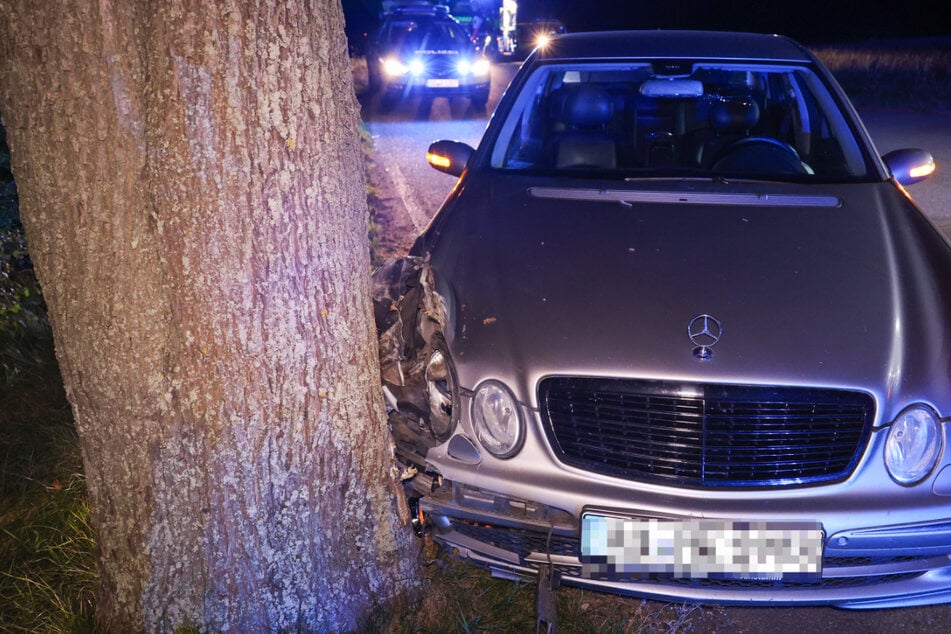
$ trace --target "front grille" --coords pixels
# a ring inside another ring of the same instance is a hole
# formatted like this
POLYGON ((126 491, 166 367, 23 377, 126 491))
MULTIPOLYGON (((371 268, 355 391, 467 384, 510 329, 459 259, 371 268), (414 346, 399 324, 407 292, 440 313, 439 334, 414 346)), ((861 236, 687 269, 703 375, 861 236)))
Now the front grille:
POLYGON ((550 535, 530 530, 481 524, 457 520, 453 520, 453 528, 456 532, 471 538, 517 554, 523 559, 532 553, 537 553, 568 556, 576 558, 580 556, 580 543, 578 538, 554 534, 550 535))
POLYGON ((844 480, 856 465, 867 440, 874 416, 874 400, 867 394, 843 390, 695 384, 634 380, 559 377, 543 380, 539 387, 539 400, 545 429, 558 457, 563 463, 589 471, 636 481, 692 487, 784 487, 844 480))
POLYGON ((428 76, 435 78, 448 78, 457 77, 459 74, 458 68, 459 60, 459 55, 431 55, 426 60, 426 71, 428 76))

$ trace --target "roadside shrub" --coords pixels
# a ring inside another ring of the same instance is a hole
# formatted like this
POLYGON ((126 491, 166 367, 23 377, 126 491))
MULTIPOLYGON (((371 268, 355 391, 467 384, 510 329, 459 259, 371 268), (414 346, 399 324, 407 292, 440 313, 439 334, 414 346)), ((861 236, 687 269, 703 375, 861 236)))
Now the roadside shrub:
POLYGON ((43 355, 36 346, 47 347, 50 339, 46 308, 27 248, 26 238, 20 221, 17 192, 10 165, 10 153, 6 142, 5 131, 0 122, 0 385, 9 383, 24 372, 34 369, 42 362, 43 355))

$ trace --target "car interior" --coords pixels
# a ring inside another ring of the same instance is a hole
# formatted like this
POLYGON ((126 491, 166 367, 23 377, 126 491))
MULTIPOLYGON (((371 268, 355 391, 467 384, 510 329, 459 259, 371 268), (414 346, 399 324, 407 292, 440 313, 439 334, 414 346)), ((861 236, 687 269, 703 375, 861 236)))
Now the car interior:
POLYGON ((696 173, 765 175, 839 180, 865 176, 867 167, 852 132, 818 78, 804 67, 707 65, 683 63, 674 76, 656 73, 652 64, 617 68, 593 65, 543 66, 533 76, 508 115, 492 155, 492 167, 521 170, 622 171, 675 171, 696 173))

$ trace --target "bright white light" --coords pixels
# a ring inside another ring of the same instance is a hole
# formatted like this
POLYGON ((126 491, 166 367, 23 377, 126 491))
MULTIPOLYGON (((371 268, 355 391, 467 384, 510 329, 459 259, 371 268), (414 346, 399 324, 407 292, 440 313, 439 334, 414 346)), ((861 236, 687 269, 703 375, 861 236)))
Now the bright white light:
POLYGON ((490 65, 489 60, 483 58, 478 59, 472 64, 471 69, 472 74, 477 76, 482 75, 487 75, 490 69, 490 65))
POLYGON ((406 74, 409 70, 400 60, 393 58, 384 59, 383 65, 383 69, 386 74, 393 77, 400 77, 406 74))
POLYGON ((460 75, 466 75, 470 73, 471 67, 469 60, 460 60, 457 65, 457 70, 460 75))
POLYGON ((413 59, 409 65, 409 71, 414 75, 422 75, 425 71, 425 66, 422 60, 418 59, 413 59))
POLYGON ((539 48, 544 48, 551 42, 551 37, 547 34, 542 33, 537 35, 536 40, 536 46, 539 48))

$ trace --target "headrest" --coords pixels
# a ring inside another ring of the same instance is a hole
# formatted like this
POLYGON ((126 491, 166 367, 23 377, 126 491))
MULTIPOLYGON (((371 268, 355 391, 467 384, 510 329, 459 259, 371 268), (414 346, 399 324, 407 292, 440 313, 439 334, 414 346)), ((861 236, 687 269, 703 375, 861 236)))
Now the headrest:
POLYGON ((755 126, 758 121, 760 114, 759 108, 755 100, 748 96, 738 96, 734 97, 721 97, 712 104, 709 113, 710 125, 719 133, 730 133, 737 134, 746 132, 755 126))
POLYGON ((553 95, 552 110, 552 115, 555 119, 572 126, 585 127, 594 127, 603 125, 609 121, 613 114, 613 102, 607 92, 596 86, 589 84, 566 84, 553 95))

